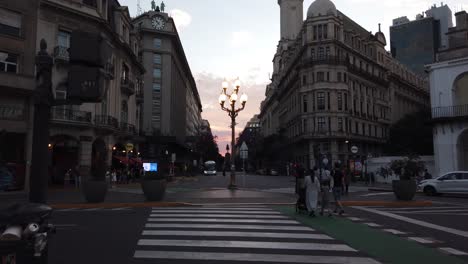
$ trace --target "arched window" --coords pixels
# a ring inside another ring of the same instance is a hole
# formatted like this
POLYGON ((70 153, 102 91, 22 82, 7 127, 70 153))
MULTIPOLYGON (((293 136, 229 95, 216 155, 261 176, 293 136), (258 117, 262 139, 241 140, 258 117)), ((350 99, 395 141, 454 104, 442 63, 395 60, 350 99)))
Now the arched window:
POLYGON ((125 101, 122 101, 121 110, 121 122, 126 123, 128 123, 128 106, 127 101, 123 100, 125 101))

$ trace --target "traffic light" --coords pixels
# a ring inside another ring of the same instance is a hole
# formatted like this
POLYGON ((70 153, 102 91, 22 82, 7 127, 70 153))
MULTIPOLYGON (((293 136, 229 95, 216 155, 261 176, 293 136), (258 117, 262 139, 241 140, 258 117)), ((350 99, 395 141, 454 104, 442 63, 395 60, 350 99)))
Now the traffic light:
POLYGON ((105 88, 105 76, 104 67, 110 60, 112 51, 107 41, 99 34, 80 31, 74 31, 71 35, 69 54, 71 64, 68 79, 67 100, 74 102, 85 103, 97 103, 102 101, 106 93, 105 88))

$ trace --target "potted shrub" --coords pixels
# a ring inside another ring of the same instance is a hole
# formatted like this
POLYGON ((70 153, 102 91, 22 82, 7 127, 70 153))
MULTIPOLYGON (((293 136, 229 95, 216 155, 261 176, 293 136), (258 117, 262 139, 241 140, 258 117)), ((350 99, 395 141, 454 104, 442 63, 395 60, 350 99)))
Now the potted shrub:
POLYGON ((167 182, 166 176, 163 170, 151 171, 146 171, 146 168, 141 181, 142 190, 147 201, 159 201, 163 200, 165 193, 167 182))
POLYGON ((392 185, 393 191, 397 199, 407 201, 413 200, 417 190, 416 176, 420 173, 425 169, 424 162, 420 161, 418 157, 412 156, 414 157, 409 157, 402 160, 396 160, 391 163, 390 168, 395 174, 399 176, 399 180, 393 180, 392 185))
POLYGON ((83 191, 86 201, 90 203, 99 203, 104 202, 107 192, 108 185, 105 180, 106 169, 106 159, 107 155, 106 146, 105 142, 99 139, 93 143, 92 150, 92 161, 90 174, 90 178, 86 181, 83 182, 83 191))

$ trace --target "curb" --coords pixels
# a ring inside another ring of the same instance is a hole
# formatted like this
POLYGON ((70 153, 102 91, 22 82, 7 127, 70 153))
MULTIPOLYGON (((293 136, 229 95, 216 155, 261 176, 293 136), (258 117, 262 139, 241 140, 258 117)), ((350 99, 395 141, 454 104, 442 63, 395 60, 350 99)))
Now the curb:
POLYGON ((368 191, 379 192, 393 192, 393 190, 392 189, 384 188, 368 188, 368 191))
POLYGON ((394 207, 425 207, 432 206, 434 202, 430 201, 407 201, 409 202, 401 201, 341 201, 342 205, 347 206, 373 206, 394 207))
POLYGON ((188 207, 193 205, 189 203, 177 202, 147 202, 145 203, 114 203, 92 204, 88 203, 78 204, 72 204, 74 203, 66 204, 55 204, 49 205, 55 209, 70 209, 72 208, 81 209, 104 208, 102 209, 121 208, 127 207, 136 208, 140 208, 163 207, 188 207))

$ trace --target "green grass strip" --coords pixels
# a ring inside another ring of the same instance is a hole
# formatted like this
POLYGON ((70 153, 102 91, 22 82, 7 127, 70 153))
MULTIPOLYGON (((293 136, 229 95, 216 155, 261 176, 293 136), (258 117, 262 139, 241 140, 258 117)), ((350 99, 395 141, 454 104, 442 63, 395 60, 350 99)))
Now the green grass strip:
POLYGON ((275 209, 310 227, 323 232, 338 240, 342 241, 354 248, 369 255, 379 261, 384 263, 407 264, 423 263, 426 264, 439 264, 443 263, 452 264, 462 264, 467 263, 456 257, 445 254, 434 248, 429 248, 412 241, 375 229, 373 229, 363 224, 356 223, 344 218, 334 217, 331 219, 325 216, 313 218, 305 215, 299 215, 295 213, 295 208, 286 206, 276 206, 275 209))

